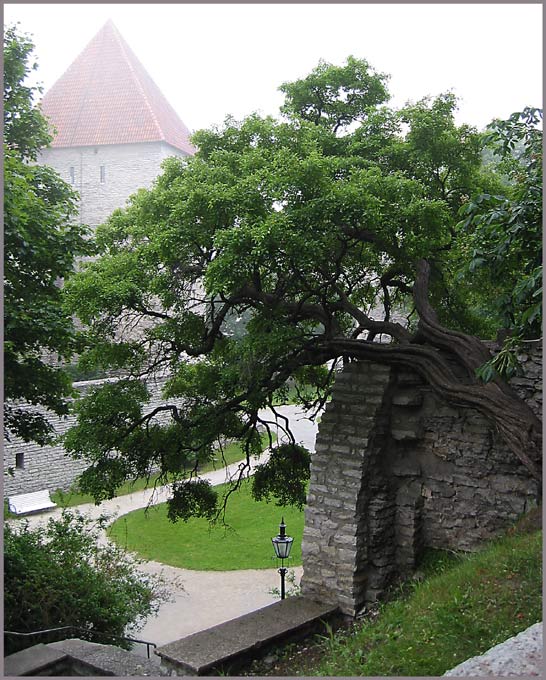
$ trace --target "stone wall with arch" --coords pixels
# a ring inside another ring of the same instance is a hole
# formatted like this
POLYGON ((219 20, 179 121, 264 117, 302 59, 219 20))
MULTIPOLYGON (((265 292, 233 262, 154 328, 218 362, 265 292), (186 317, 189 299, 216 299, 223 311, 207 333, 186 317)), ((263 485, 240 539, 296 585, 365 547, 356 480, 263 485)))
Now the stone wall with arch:
MULTIPOLYGON (((416 374, 367 362, 353 362, 337 375, 331 400, 322 417, 313 456, 302 549, 304 569, 302 595, 338 604, 343 612, 354 617, 365 605, 381 598, 389 584, 412 573, 425 547, 473 551, 485 540, 497 534, 538 502, 540 490, 525 468, 505 446, 488 421, 475 410, 449 407, 416 374)), ((542 343, 528 342, 520 357, 525 374, 510 381, 538 415, 542 413, 542 343)))

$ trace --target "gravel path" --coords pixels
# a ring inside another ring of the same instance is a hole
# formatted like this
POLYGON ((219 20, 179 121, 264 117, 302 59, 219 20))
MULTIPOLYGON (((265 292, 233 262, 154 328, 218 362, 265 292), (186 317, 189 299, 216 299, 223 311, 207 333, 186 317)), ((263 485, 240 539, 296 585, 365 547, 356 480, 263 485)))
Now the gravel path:
MULTIPOLYGON (((222 572, 185 570, 153 562, 147 562, 145 571, 153 573, 161 573, 171 585, 174 601, 162 605, 157 616, 149 619, 136 637, 162 645, 271 604, 279 599, 270 593, 271 589, 279 586, 279 576, 276 569, 228 571, 222 572)), ((302 567, 296 567, 294 570, 298 583, 302 573, 302 567)))

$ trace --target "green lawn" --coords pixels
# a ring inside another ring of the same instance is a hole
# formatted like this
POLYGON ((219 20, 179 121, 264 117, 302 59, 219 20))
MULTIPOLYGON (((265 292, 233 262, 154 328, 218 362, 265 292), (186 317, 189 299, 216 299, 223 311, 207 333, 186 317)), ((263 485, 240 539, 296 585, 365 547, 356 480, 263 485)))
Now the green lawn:
POLYGON ((409 597, 399 599, 383 606, 377 621, 364 623, 347 634, 334 634, 327 644, 328 649, 319 666, 308 669, 303 674, 334 676, 438 676, 470 657, 481 654, 542 619, 542 531, 524 535, 508 536, 493 543, 477 554, 459 558, 455 564, 444 564, 437 574, 428 578, 416 587, 409 597))
MULTIPOLYGON (((277 534, 280 520, 284 516, 288 534, 295 538, 288 566, 301 565, 301 544, 304 519, 303 512, 293 508, 280 508, 273 503, 255 502, 250 495, 250 483, 246 481, 240 491, 230 495, 225 518, 228 527, 217 525, 211 528, 205 519, 192 519, 185 523, 181 521, 174 524, 167 519, 165 504, 148 509, 137 510, 121 517, 113 523, 109 530, 109 536, 122 547, 135 552, 142 558, 157 561, 177 567, 198 570, 226 570, 271 568, 276 566, 271 538, 277 534)), ((218 486, 220 495, 226 486, 218 486)))

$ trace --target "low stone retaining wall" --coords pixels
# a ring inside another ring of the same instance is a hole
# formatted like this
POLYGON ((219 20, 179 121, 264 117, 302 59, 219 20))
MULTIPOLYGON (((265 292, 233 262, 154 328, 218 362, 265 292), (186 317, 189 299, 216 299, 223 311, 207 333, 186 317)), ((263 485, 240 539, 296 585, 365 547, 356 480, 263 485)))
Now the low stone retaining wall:
POLYGON ((492 648, 484 654, 467 660, 444 674, 444 676, 484 677, 493 676, 498 677, 517 676, 544 677, 543 648, 543 625, 541 621, 506 641, 492 648))
POLYGON ((298 596, 284 599, 262 608, 167 644, 154 651, 161 659, 161 667, 168 673, 181 676, 212 675, 223 674, 232 675, 253 660, 266 654, 272 646, 300 639, 318 631, 325 632, 325 624, 338 614, 337 608, 321 604, 298 596))

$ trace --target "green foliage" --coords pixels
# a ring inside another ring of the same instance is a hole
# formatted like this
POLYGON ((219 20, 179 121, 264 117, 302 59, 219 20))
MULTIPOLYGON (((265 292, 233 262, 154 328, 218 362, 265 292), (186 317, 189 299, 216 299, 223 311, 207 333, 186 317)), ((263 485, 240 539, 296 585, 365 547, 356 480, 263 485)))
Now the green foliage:
MULTIPOLYGON (((127 481, 115 489, 116 497, 147 489, 154 489, 159 486, 173 482, 177 479, 178 475, 155 472, 152 474, 127 481)), ((240 445, 235 443, 216 449, 214 459, 199 467, 200 474, 219 469, 244 459, 245 454, 240 445)), ((69 491, 56 490, 51 495, 52 500, 61 507, 65 508, 87 503, 91 503, 95 501, 92 495, 81 492, 77 480, 69 491)), ((264 435, 262 439, 262 446, 266 447, 268 440, 264 435)), ((194 473, 195 461, 193 468, 185 473, 186 477, 194 473)), ((4 516, 7 516, 7 503, 5 503, 4 516)), ((270 440, 275 441, 276 437, 272 432, 270 440)), ((10 517, 17 518, 16 514, 10 517)))
POLYGON ((81 415, 76 428, 69 430, 64 439, 64 445, 67 451, 73 450, 74 440, 81 436, 86 439, 89 458, 96 464, 84 472, 79 481, 81 491, 94 495, 97 501, 114 497, 117 488, 131 475, 135 477, 146 476, 150 470, 153 462, 147 460, 148 449, 140 447, 152 441, 152 435, 156 434, 158 439, 168 439, 170 432, 161 430, 157 425, 151 427, 150 438, 143 438, 141 430, 132 425, 141 418, 142 406, 149 398, 148 390, 142 381, 125 379, 92 389, 76 406, 81 415), (116 451, 116 455, 103 457, 105 451, 116 451))
POLYGON ((388 78, 385 74, 376 74, 366 61, 349 56, 346 65, 339 67, 322 61, 306 78, 290 83, 284 83, 279 89, 286 95, 285 104, 280 110, 290 116, 295 116, 319 125, 323 125, 335 134, 339 129, 361 120, 374 111, 377 106, 389 98, 385 85, 388 78))
POLYGON ((457 564, 443 567, 441 572, 416 585, 410 595, 382 606, 376 619, 357 624, 349 635, 336 634, 331 636, 319 668, 313 668, 311 675, 342 676, 440 676, 451 668, 473 656, 479 655, 542 619, 542 590, 541 555, 542 531, 528 535, 504 538, 475 555, 465 557, 457 564))
POLYGON ((14 435, 43 444, 50 440, 51 428, 44 416, 20 407, 19 403, 24 402, 45 407, 59 415, 67 414, 67 397, 72 394, 70 378, 52 363, 67 359, 77 350, 77 337, 71 319, 62 308, 59 280, 69 278, 73 269, 74 257, 91 252, 85 228, 70 221, 76 213, 76 196, 69 186, 50 168, 34 164, 40 149, 50 142, 46 121, 33 103, 33 97, 38 88, 26 87, 24 81, 31 68, 28 64, 33 48, 30 38, 19 34, 15 27, 8 27, 4 36, 4 377, 5 398, 4 427, 6 436, 14 435))
POLYGON ((456 126, 454 116, 457 106, 456 97, 451 93, 445 93, 434 99, 426 98, 412 105, 407 106, 400 112, 401 120, 410 127, 404 145, 394 150, 397 161, 406 171, 410 171, 424 183, 430 196, 445 201, 453 213, 457 212, 469 189, 474 188, 480 163, 481 144, 479 135, 475 129, 467 125, 456 126))
MULTIPOLYGON (((297 583, 295 571, 291 569, 287 572, 286 576, 285 597, 297 597, 301 595, 301 586, 297 583)), ((269 590, 270 594, 271 594, 279 598, 281 597, 281 593, 280 588, 275 586, 269 590)))
POLYGON ((311 454, 303 447, 295 444, 280 444, 272 450, 268 461, 256 467, 252 480, 252 496, 257 501, 264 500, 268 502, 271 496, 275 497, 276 505, 281 506, 295 505, 298 509, 302 510, 306 502, 307 486, 310 475, 311 454))
POLYGON ((494 378, 498 376, 510 378, 521 373, 521 366, 517 359, 517 351, 519 350, 521 341, 518 336, 507 338, 500 351, 496 353, 494 357, 485 363, 476 370, 476 375, 485 383, 489 382, 494 378))
MULTIPOLYGON (((289 565, 294 566, 301 565, 301 544, 304 522, 304 513, 291 506, 280 508, 274 504, 263 501, 256 503, 252 497, 250 480, 244 480, 236 492, 231 493, 223 519, 212 524, 206 518, 192 517, 186 522, 173 523, 169 520, 167 503, 128 513, 114 522, 108 530, 108 536, 121 547, 137 554, 143 559, 156 561, 184 569, 221 571, 243 569, 260 569, 273 568, 276 564, 271 538, 277 534, 280 520, 284 516, 288 533, 294 540, 289 565)), ((221 500, 232 490, 228 484, 216 488, 221 500)))
POLYGON ((467 257, 459 278, 477 278, 484 286, 484 293, 491 293, 490 307, 499 320, 499 326, 509 330, 513 336, 523 339, 540 338, 542 333, 542 131, 539 125, 543 115, 540 109, 527 108, 520 112, 516 112, 506 121, 495 120, 489 127, 486 140, 499 160, 498 166, 506 179, 502 193, 482 193, 466 203, 461 210, 462 221, 457 225, 465 236, 467 257))
POLYGON ((172 496, 169 502, 168 511, 168 518, 172 522, 182 519, 187 522, 192 517, 203 517, 209 520, 213 519, 217 512, 217 494, 210 483, 206 480, 201 479, 178 482, 174 483, 172 489, 172 496))
POLYGON ((8 150, 14 153, 17 157, 29 160, 35 160, 39 149, 48 145, 51 140, 46 120, 34 104, 34 97, 37 92, 41 92, 41 88, 24 86, 24 82, 32 70, 37 70, 37 63, 29 64, 34 47, 30 37, 19 32, 17 26, 7 26, 4 35, 4 142, 8 150))
MULTIPOLYGON (((157 611, 161 589, 159 581, 138 571, 137 563, 122 550, 111 544, 98 545, 99 530, 105 526, 104 519, 95 524, 83 516, 64 511, 60 519, 50 519, 45 527, 30 528, 27 522, 15 528, 6 523, 4 529, 4 627, 6 631, 29 632, 65 626, 74 626, 91 630, 100 637, 88 637, 99 642, 127 646, 117 638, 126 634, 126 630, 137 630, 149 615, 157 611)), ((24 639, 6 635, 6 652, 10 653, 34 642, 20 642, 24 639)))
MULTIPOLYGON (((193 135, 199 153, 188 159, 168 159, 152 189, 135 193, 126 209, 116 211, 96 233, 101 256, 66 284, 66 307, 87 324, 95 349, 85 352, 81 361, 89 369, 96 362, 128 371, 130 382, 159 370, 170 373, 164 397, 183 401, 183 410, 167 404, 162 422, 139 401, 104 387, 105 398, 96 412, 97 395, 81 401, 78 426, 66 437, 69 450, 93 463, 87 475, 88 490, 103 498, 125 476, 140 474, 153 462, 166 473, 182 470, 197 456, 201 465, 212 457, 216 442, 238 438, 249 455, 260 450, 259 428, 265 421, 264 410, 283 399, 287 385, 305 385, 299 402, 316 409, 327 399, 333 373, 319 367, 355 356, 352 347, 377 348, 376 337, 382 333, 398 345, 424 342, 391 320, 395 309, 412 310, 417 262, 425 258, 431 264, 430 299, 442 322, 467 333, 483 327, 494 298, 492 280, 474 295, 483 305, 467 310, 472 285, 455 277, 466 257, 467 230, 457 227, 459 207, 473 196, 501 184, 494 170, 482 168, 480 135, 470 127, 455 125, 456 98, 449 93, 395 110, 386 106, 385 76, 375 73, 367 62, 350 57, 342 68, 322 63, 306 78, 281 86, 287 97, 281 120, 253 115, 193 135), (129 323, 139 328, 132 342, 120 338, 129 323)), ((202 507, 196 497, 184 507, 202 507)), ((211 502, 202 497, 204 511, 211 510, 211 502)), ((294 486, 297 503, 302 493, 294 486)))

